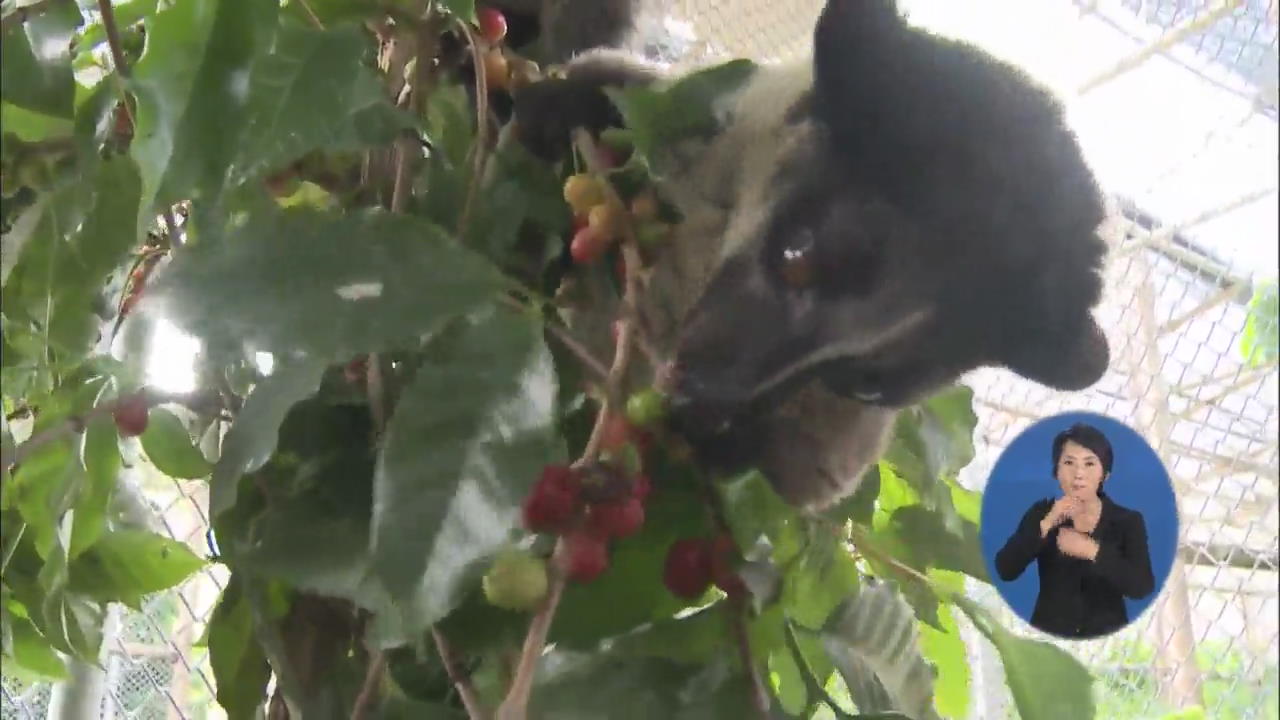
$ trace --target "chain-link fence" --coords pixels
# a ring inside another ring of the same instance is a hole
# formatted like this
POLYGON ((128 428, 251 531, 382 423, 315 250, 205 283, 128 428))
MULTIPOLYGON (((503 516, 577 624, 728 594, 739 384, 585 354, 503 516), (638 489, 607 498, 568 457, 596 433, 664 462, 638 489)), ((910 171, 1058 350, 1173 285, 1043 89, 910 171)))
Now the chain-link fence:
MULTIPOLYGON (((1031 422, 1058 412, 1086 409, 1130 423, 1159 452, 1174 482, 1180 505, 1180 550, 1169 578, 1151 607, 1127 629, 1103 641, 1062 644, 1098 674, 1099 718, 1146 718, 1198 704, 1210 719, 1278 718, 1277 538, 1278 534, 1277 374, 1274 354, 1249 363, 1242 348, 1252 295, 1275 277, 1277 234, 1277 0, 1210 1, 1176 0, 899 0, 912 21, 983 45, 1058 90, 1105 187, 1113 198, 1107 288, 1100 318, 1113 350, 1113 369, 1087 393, 1053 393, 1001 370, 983 370, 966 378, 977 392, 976 458, 960 480, 980 489, 1003 448, 1031 422)), ((225 568, 213 567, 171 592, 148 599, 141 612, 121 610, 104 658, 103 718, 219 718, 202 632, 225 578, 225 568)), ((717 54, 779 60, 806 51, 822 0, 651 0, 657 13, 646 34, 677 36, 686 62, 717 54)), ((141 494, 167 532, 205 553, 207 491, 199 484, 144 477, 141 494)), ((1013 717, 999 663, 986 642, 970 631, 974 688, 970 718, 1013 717)), ((45 718, 51 706, 73 702, 61 690, 4 676, 2 718, 45 718)), ((1003 618, 1020 633, 1037 634, 1010 612, 1003 618)), ((1003 603, 993 592, 984 599, 997 608, 1003 603)))

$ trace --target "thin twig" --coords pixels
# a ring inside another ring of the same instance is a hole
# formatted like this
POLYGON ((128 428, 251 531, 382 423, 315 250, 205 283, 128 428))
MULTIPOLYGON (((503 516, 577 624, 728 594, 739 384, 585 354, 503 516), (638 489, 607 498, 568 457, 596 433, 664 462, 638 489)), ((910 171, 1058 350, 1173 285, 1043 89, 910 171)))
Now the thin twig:
POLYGON ((102 17, 102 22, 106 35, 114 69, 116 74, 115 82, 130 129, 136 132, 136 116, 123 80, 129 77, 130 71, 123 50, 111 0, 97 0, 98 9, 102 17))
POLYGON ((746 622, 746 606, 743 595, 730 595, 725 610, 731 614, 731 623, 741 661, 750 681, 753 706, 762 719, 767 720, 771 703, 758 666, 753 657, 746 622))
POLYGON ((318 29, 323 30, 326 28, 310 5, 309 0, 299 0, 299 3, 310 20, 318 29))
POLYGON ((29 19, 47 11, 55 4, 65 0, 40 0, 37 2, 17 8, 0 21, 0 33, 7 33, 12 27, 24 23, 29 19))
POLYGON ((386 655, 380 651, 373 655, 361 689, 353 705, 351 720, 364 720, 370 707, 373 705, 387 667, 386 655))
POLYGON ((784 625, 785 640, 795 663, 799 669, 803 680, 808 688, 810 695, 827 705, 839 720, 852 720, 856 717, 843 710, 836 701, 825 689, 813 672, 812 668, 803 654, 792 622, 788 619, 784 625))
MULTIPOLYGON (((591 372, 601 380, 606 380, 610 370, 565 328, 554 323, 547 323, 546 326, 553 336, 558 340, 591 372)), ((527 307, 517 299, 509 295, 502 295, 499 300, 516 310, 525 311, 527 307)))
POLYGON ((162 214, 168 235, 169 245, 172 247, 181 247, 182 241, 180 238, 180 232, 171 209, 166 208, 162 214))
POLYGON ((433 627, 431 631, 444 667, 448 676, 455 687, 471 720, 487 720, 487 713, 468 677, 458 669, 457 659, 448 640, 437 628, 433 627))
POLYGON ((3 548, 3 553, 0 559, 0 578, 2 578, 4 572, 7 568, 28 526, 25 521, 19 521, 18 526, 16 531, 11 533, 8 541, 3 548))
POLYGON ((455 18, 456 23, 466 37, 472 57, 475 74, 475 82, 477 125, 475 139, 471 154, 472 168, 461 213, 456 231, 458 237, 464 240, 485 166, 488 147, 488 88, 482 46, 474 31, 465 21, 455 18))
MULTIPOLYGON (((565 577, 560 568, 567 548, 562 538, 557 541, 550 566, 550 590, 531 622, 512 684, 496 715, 497 720, 524 720, 538 660, 541 656, 552 621, 565 586, 565 577)), ((633 309, 638 305, 640 264, 635 233, 625 206, 604 176, 606 167, 589 133, 579 128, 574 131, 575 143, 590 172, 601 180, 607 202, 615 207, 623 221, 622 249, 625 261, 623 308, 633 309)), ((597 415, 592 433, 576 466, 594 461, 600 452, 605 424, 621 391, 631 353, 634 312, 624 312, 618 322, 619 329, 613 362, 606 376, 606 391, 597 415)))

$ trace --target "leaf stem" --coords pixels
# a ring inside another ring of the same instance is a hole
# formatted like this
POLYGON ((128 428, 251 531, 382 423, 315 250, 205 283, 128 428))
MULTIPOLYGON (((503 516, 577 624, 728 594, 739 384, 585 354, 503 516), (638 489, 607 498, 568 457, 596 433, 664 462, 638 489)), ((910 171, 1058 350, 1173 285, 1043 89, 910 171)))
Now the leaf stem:
POLYGON ((825 689, 813 672, 800 647, 793 622, 789 619, 784 622, 785 641, 794 661, 798 667, 811 696, 815 697, 827 705, 839 720, 854 720, 856 716, 850 714, 843 710, 832 696, 825 689))
POLYGON ((465 235, 474 206, 479 185, 483 176, 488 148, 488 88, 482 46, 474 31, 463 19, 455 17, 455 21, 467 39, 475 72, 475 85, 477 121, 475 141, 471 152, 472 166, 471 175, 468 181, 465 197, 456 232, 459 239, 465 241, 465 235))
POLYGON ((2 577, 18 546, 27 528, 27 522, 21 521, 18 525, 17 530, 10 537, 3 550, 3 556, 0 560, 0 577, 2 577))
POLYGON ((488 715, 468 677, 458 667, 456 656, 448 640, 438 628, 432 627, 431 632, 447 674, 457 690, 465 708, 471 720, 487 720, 488 715))

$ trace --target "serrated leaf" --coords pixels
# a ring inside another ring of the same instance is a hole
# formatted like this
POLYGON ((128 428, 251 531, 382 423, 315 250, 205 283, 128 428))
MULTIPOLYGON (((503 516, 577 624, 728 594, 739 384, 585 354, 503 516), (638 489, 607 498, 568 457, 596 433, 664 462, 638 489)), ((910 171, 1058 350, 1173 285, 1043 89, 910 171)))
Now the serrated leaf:
POLYGON ((56 653, 49 643, 39 632, 29 619, 24 617, 10 616, 10 621, 12 632, 12 659, 14 663, 31 672, 53 681, 67 680, 69 676, 65 663, 56 653))
POLYGON ((117 432, 113 419, 105 414, 96 417, 87 424, 80 450, 82 466, 85 472, 86 482, 74 509, 75 513, 68 556, 73 560, 100 538, 106 525, 106 515, 116 484, 122 461, 120 453, 117 432))
POLYGON ((104 278, 119 265, 137 239, 139 181, 136 169, 127 157, 117 157, 96 164, 85 185, 65 184, 39 204, 31 234, 2 290, 6 317, 11 321, 31 323, 48 349, 59 354, 59 361, 70 364, 86 356, 95 344, 100 322, 93 309, 104 278))
POLYGON ((71 63, 70 46, 76 29, 83 21, 78 8, 72 2, 58 2, 20 23, 8 27, 0 41, 0 94, 6 101, 23 108, 55 117, 69 119, 73 116, 75 85, 71 63))
POLYGON ((170 5, 146 20, 147 39, 144 52, 132 72, 130 84, 137 97, 136 126, 130 152, 139 165, 143 184, 141 217, 149 216, 151 210, 192 196, 219 191, 232 158, 237 154, 248 115, 249 86, 254 60, 273 32, 278 4, 246 0, 189 0, 170 5))
POLYGON ((129 528, 109 531, 71 565, 71 589, 102 601, 117 601, 139 609, 141 596, 176 586, 205 565, 205 561, 193 553, 185 544, 149 531, 129 528))
POLYGON ((1095 717, 1092 683, 1093 679, 1088 670, 1067 652, 1049 643, 1015 636, 999 624, 983 607, 965 597, 956 597, 952 600, 967 614, 981 633, 991 641, 1001 658, 1007 682, 1022 720, 1046 720, 1069 717, 1090 720, 1095 717))
POLYGON ((195 479, 209 475, 213 467, 199 450, 194 445, 191 437, 182 421, 173 413, 163 408, 155 407, 150 410, 147 428, 139 439, 148 458, 157 469, 172 478, 195 479))
POLYGON ((940 716, 959 719, 968 718, 970 675, 965 645, 949 605, 942 605, 938 612, 940 629, 921 623, 918 628, 921 635, 922 655, 936 668, 934 705, 940 716))
POLYGON ((891 585, 882 583, 865 589, 855 598, 845 602, 832 618, 821 636, 824 647, 850 689, 861 712, 899 711, 917 720, 934 720, 938 717, 932 706, 934 678, 931 670, 922 657, 915 617, 911 609, 891 585))
POLYGON ((226 711, 229 720, 252 720, 255 711, 264 700, 271 670, 254 631, 252 610, 238 575, 233 574, 213 611, 207 632, 210 662, 216 683, 218 704, 226 711))
POLYGON ((562 461, 566 450, 556 438, 553 412, 556 389, 554 370, 539 328, 527 317, 492 308, 460 326, 459 333, 433 343, 433 351, 404 392, 388 427, 374 477, 372 541, 373 566, 396 600, 417 592, 427 622, 433 622, 455 608, 480 562, 504 543, 517 523, 520 504, 545 464, 562 461))
POLYGON ((295 403, 317 393, 326 363, 313 359, 304 359, 293 362, 282 362, 275 367, 273 373, 257 385, 249 395, 235 421, 224 437, 222 452, 212 471, 210 494, 210 513, 215 518, 236 504, 237 483, 242 474, 259 469, 271 456, 277 446, 277 433, 288 411, 295 403))
POLYGON ((245 346, 286 356, 299 352, 342 363, 358 354, 398 347, 413 347, 452 318, 472 310, 496 296, 505 284, 499 272, 477 254, 447 239, 437 227, 415 218, 374 211, 339 214, 300 208, 252 215, 221 244, 183 248, 150 291, 166 303, 166 314, 175 324, 210 342, 245 346))
POLYGON ((235 184, 298 159, 316 147, 331 151, 380 145, 392 141, 396 130, 412 127, 413 118, 390 104, 376 74, 364 62, 371 49, 368 35, 352 24, 321 29, 286 23, 280 26, 271 52, 254 67, 245 138, 231 170, 231 182, 235 184), (370 126, 366 113, 380 113, 388 122, 370 126))

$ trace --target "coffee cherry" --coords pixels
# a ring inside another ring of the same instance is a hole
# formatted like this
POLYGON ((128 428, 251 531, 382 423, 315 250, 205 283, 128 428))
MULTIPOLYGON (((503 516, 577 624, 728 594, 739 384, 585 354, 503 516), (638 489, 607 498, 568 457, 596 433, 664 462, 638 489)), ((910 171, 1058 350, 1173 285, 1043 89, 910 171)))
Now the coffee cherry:
POLYGON ((565 536, 566 550, 564 571, 568 579, 578 582, 589 582, 599 576, 608 567, 608 554, 606 541, 589 532, 577 531, 565 536))
POLYGON ((504 39, 507 33, 507 22, 502 12, 496 8, 486 7, 477 10, 477 22, 481 36, 489 45, 496 45, 504 39))
POLYGON ((674 595, 686 599, 694 599, 704 593, 711 583, 711 573, 708 541, 702 538, 687 538, 676 541, 669 549, 664 564, 663 582, 674 595))
POLYGON ((483 62, 487 87, 491 90, 504 89, 508 86, 509 72, 507 60, 500 50, 492 49, 484 53, 483 62))
POLYGON ((585 174, 578 174, 567 178, 563 190, 563 196, 575 214, 584 216, 595 206, 603 203, 605 198, 603 190, 598 183, 592 176, 585 174))
POLYGON ((515 548, 505 548, 495 556, 493 564, 482 580, 482 588, 486 599, 495 606, 513 610, 531 610, 546 596, 548 580, 545 562, 529 553, 515 548))
POLYGON ((143 434, 147 428, 149 416, 149 407, 145 398, 139 395, 135 395, 124 399, 115 406, 112 414, 119 433, 122 437, 134 437, 143 434))
POLYGON ((621 538, 634 534, 643 524, 645 516, 643 505, 639 499, 633 496, 615 502, 592 505, 587 521, 587 527, 590 532, 603 539, 611 537, 621 538))
POLYGON ((621 232, 622 220, 617 211, 610 204, 602 203, 591 208, 588 213, 588 224, 598 236, 608 242, 615 240, 621 232))
POLYGON ((541 477, 535 485, 522 506, 523 521, 526 528, 532 532, 558 533, 567 528, 577 512, 580 489, 571 469, 564 466, 551 465, 545 468, 541 477))
POLYGON ((713 583, 731 597, 740 596, 747 592, 746 585, 736 571, 738 556, 737 547, 731 535, 721 533, 710 542, 710 570, 713 583))
POLYGON ((647 388, 634 393, 628 400, 626 406, 626 417, 631 424, 638 427, 648 427, 654 425, 662 419, 665 409, 665 402, 662 394, 653 388, 647 388))
POLYGON ((574 236, 570 245, 570 254, 576 264, 587 265, 594 263, 604 254, 608 247, 608 243, 603 239, 589 226, 578 231, 574 236))

